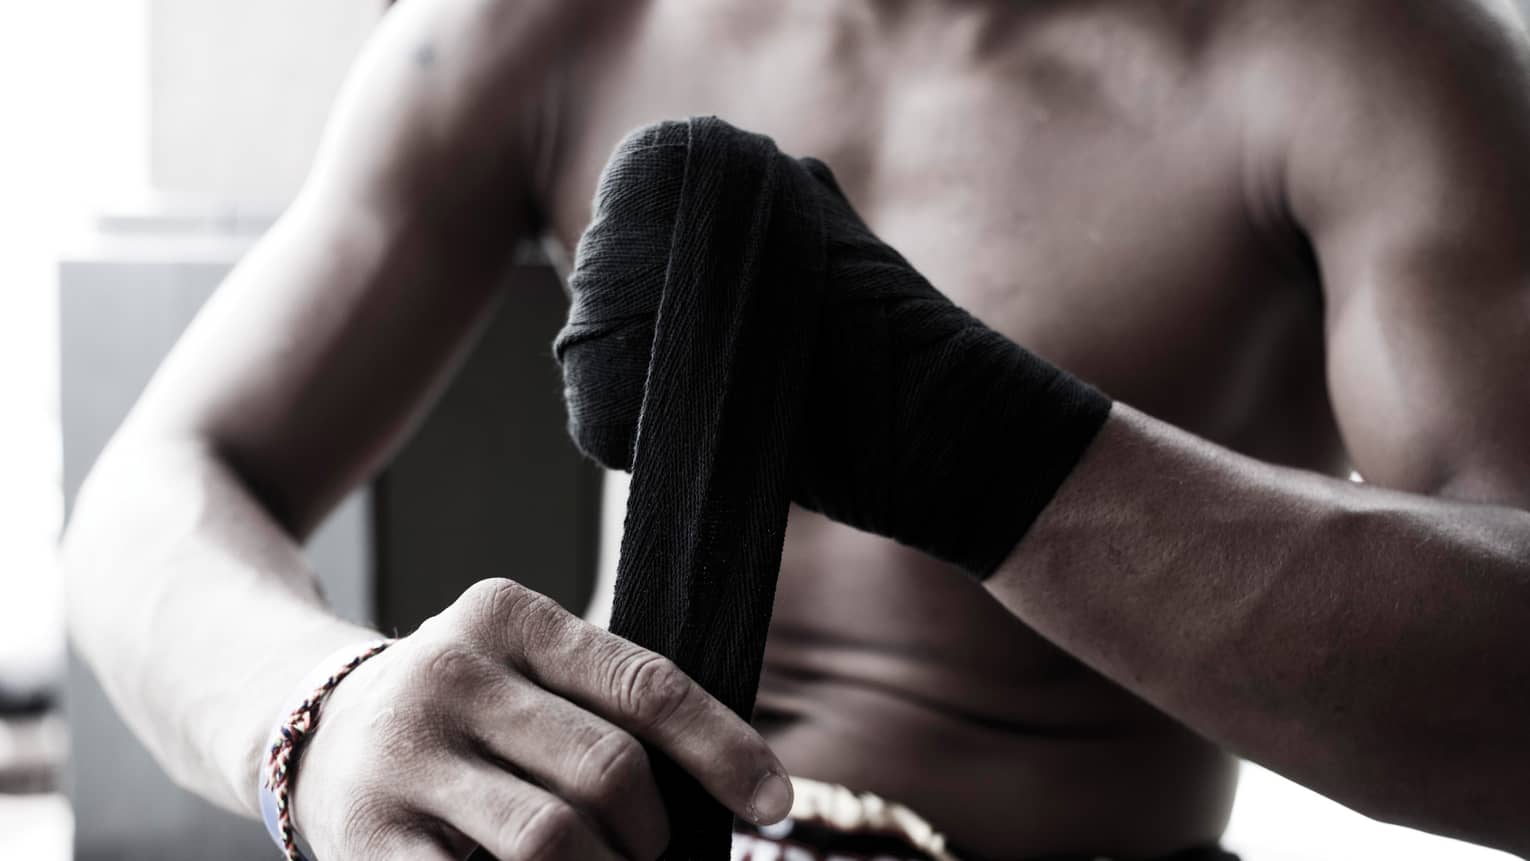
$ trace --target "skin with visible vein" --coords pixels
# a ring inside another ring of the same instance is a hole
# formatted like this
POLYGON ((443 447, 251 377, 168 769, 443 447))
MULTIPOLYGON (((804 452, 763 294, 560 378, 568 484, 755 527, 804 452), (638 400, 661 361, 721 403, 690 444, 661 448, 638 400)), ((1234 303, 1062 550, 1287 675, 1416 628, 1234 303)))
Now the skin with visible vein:
POLYGON ((509 583, 487 583, 339 685, 302 768, 295 814, 322 859, 454 857, 476 842, 507 858, 652 857, 665 836, 639 740, 662 744, 746 817, 761 777, 779 768, 895 798, 982 857, 1092 854, 1145 859, 1218 838, 1231 805, 1235 751, 1377 815, 1525 853, 1530 836, 1512 804, 1530 789, 1530 683, 1523 665, 1530 597, 1530 59, 1524 27, 1494 0, 1106 0, 1082 3, 658 0, 619 5, 541 0, 407 0, 388 14, 345 85, 312 176, 292 208, 227 281, 172 355, 87 481, 64 544, 74 638, 129 722, 179 782, 228 807, 252 812, 263 735, 313 661, 374 634, 339 622, 322 606, 297 547, 341 498, 383 465, 439 389, 493 307, 517 238, 541 237, 566 255, 586 224, 596 175, 625 131, 653 120, 710 113, 829 162, 866 222, 956 302, 1019 343, 1103 388, 1121 402, 1091 453, 998 576, 982 585, 906 548, 794 512, 754 733, 656 662, 509 583))

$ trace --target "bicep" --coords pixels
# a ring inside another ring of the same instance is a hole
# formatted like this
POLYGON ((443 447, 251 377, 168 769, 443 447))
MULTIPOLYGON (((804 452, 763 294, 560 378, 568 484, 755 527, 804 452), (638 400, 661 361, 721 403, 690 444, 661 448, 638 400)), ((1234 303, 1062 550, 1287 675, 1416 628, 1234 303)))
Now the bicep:
POLYGON ((1404 260, 1377 270, 1344 288, 1345 294, 1330 311, 1329 384, 1337 418, 1355 467, 1369 482, 1462 500, 1530 507, 1530 267, 1494 275, 1432 265, 1426 260, 1404 260))
POLYGON ((537 40, 504 21, 499 45, 484 45, 491 22, 481 16, 528 4, 415 0, 391 12, 355 66, 331 119, 313 174, 291 208, 225 281, 166 360, 123 432, 186 438, 208 446, 230 465, 288 529, 303 535, 397 446, 487 312, 510 261, 526 209, 525 142, 530 140, 539 81, 527 58, 502 59, 537 40), (433 65, 420 67, 422 50, 434 54, 433 65))
POLYGON ((1530 507, 1530 49, 1523 30, 1486 3, 1407 3, 1333 22, 1345 50, 1333 64, 1308 63, 1303 111, 1288 159, 1288 194, 1319 255, 1327 305, 1329 384, 1336 414, 1354 465, 1369 481, 1417 492, 1530 507))

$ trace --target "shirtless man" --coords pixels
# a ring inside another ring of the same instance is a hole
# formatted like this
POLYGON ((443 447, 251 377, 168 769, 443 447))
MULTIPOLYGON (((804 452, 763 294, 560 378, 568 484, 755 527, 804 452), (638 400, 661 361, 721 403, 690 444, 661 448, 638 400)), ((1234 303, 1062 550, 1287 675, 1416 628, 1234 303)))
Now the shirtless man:
POLYGON ((1088 455, 997 575, 984 585, 912 551, 804 513, 793 515, 755 735, 658 662, 508 582, 486 583, 338 686, 300 773, 295 820, 320 859, 461 857, 475 843, 502 859, 654 858, 666 838, 640 739, 668 752, 743 818, 766 823, 786 812, 778 770, 878 793, 919 811, 973 857, 1160 857, 1218 840, 1235 790, 1232 750, 1380 818, 1530 852, 1530 513, 1530 47, 1514 11, 1496 0, 1005 3, 1001 2, 409 0, 391 11, 355 68, 305 191, 201 314, 96 467, 65 541, 75 638, 125 715, 177 781, 232 809, 254 811, 260 746, 298 679, 334 648, 372 636, 327 614, 296 549, 337 501, 386 462, 488 313, 517 239, 541 236, 568 253, 584 228, 598 170, 627 129, 657 119, 712 113, 828 162, 867 222, 960 306, 1120 400, 1088 455))

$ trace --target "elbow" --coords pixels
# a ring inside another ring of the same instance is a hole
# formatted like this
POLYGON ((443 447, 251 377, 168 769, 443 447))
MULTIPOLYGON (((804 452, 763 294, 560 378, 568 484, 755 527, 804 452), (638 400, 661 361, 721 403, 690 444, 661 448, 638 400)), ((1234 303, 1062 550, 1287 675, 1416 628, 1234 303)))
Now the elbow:
POLYGON ((101 615, 120 605, 118 593, 127 587, 141 588, 147 585, 141 577, 151 556, 166 547, 166 536, 186 530, 176 526, 194 506, 188 506, 184 488, 198 486, 185 479, 207 469, 209 448, 194 439, 165 439, 120 433, 106 447, 86 477, 74 500, 57 548, 57 561, 65 589, 67 619, 71 637, 77 644, 88 644, 93 632, 112 628, 98 623, 101 615))

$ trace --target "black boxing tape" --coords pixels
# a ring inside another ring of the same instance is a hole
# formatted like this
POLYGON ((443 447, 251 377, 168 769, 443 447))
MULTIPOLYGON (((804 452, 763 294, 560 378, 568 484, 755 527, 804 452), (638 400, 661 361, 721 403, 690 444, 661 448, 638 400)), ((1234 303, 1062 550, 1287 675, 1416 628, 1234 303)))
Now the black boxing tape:
MULTIPOLYGON (((608 467, 633 471, 611 630, 671 658, 720 700, 747 718, 753 707, 790 501, 922 550, 983 577, 993 572, 1048 503, 1102 426, 1112 405, 1105 396, 994 332, 945 298, 861 222, 822 163, 786 157, 770 140, 709 117, 645 127, 623 140, 600 179, 593 216, 576 254, 569 321, 554 345, 564 373, 570 432, 582 450, 608 467)), ((727 858, 730 819, 690 778, 660 758, 657 768, 672 822, 671 859, 727 858)))

